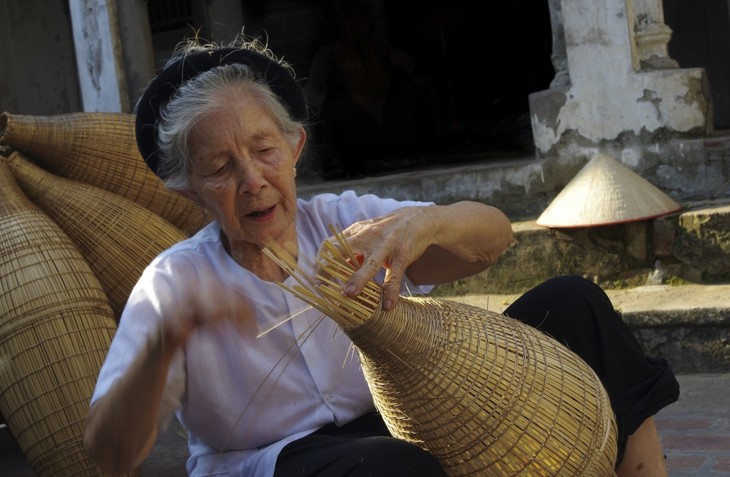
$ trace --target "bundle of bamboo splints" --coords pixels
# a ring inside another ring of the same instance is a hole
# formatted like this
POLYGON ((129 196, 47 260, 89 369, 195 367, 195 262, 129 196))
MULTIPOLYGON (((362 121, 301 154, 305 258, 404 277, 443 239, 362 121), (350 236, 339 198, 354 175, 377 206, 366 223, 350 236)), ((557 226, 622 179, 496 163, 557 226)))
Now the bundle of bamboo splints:
POLYGON ((402 297, 394 309, 385 312, 381 307, 381 288, 372 280, 358 298, 350 299, 342 294, 342 285, 355 270, 359 262, 341 234, 333 230, 338 247, 327 241, 318 261, 318 277, 307 276, 284 249, 273 244, 267 248, 267 254, 299 282, 293 287, 281 286, 334 320, 349 336, 356 347, 377 407, 393 435, 417 444, 437 457, 450 476, 613 476, 617 449, 616 424, 607 394, 599 379, 585 362, 557 341, 518 321, 486 310, 454 302, 423 297, 402 297))
POLYGON ((135 146, 133 115, 114 113, 78 113, 54 116, 13 115, 6 112, 0 116, 0 144, 7 150, 0 160, 0 360, 0 414, 36 474, 41 477, 88 476, 103 475, 87 457, 83 445, 84 422, 98 373, 112 339, 122 309, 142 270, 157 254, 200 228, 204 223, 201 211, 186 199, 169 191, 146 167, 135 146))

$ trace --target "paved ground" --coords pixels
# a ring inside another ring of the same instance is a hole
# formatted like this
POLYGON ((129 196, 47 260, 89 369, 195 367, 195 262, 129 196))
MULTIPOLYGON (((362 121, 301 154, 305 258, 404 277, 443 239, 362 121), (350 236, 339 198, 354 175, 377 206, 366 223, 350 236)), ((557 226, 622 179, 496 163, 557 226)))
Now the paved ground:
MULTIPOLYGON (((659 430, 666 454, 670 477, 695 476, 709 477, 730 476, 730 374, 701 374, 679 375, 681 394, 679 401, 660 412, 656 417, 659 430)), ((185 477, 184 461, 187 454, 184 439, 172 429, 160 438, 152 454, 143 466, 142 477, 185 477)), ((0 474, 4 477, 36 477, 6 430, 0 430, 0 474)))
POLYGON ((670 476, 730 476, 730 374, 708 374, 706 375, 680 375, 681 394, 678 402, 666 408, 657 415, 657 424, 667 458, 670 476))

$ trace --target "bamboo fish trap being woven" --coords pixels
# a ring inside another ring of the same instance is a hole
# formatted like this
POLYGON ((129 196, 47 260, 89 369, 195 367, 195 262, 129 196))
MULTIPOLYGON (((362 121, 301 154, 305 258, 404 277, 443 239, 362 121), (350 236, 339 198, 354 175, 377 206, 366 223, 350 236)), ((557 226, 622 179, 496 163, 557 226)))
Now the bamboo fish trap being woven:
POLYGON ((24 154, 49 171, 57 175, 93 185, 110 191, 135 202, 161 216, 188 234, 192 234, 201 228, 206 222, 201 210, 190 200, 180 194, 166 188, 164 184, 146 165, 138 151, 136 144, 133 115, 122 113, 86 112, 63 114, 52 116, 16 115, 5 112, 0 117, 0 142, 24 154))
POLYGON ((15 176, 18 183, 28 197, 58 224, 61 228, 74 242, 99 280, 108 298, 117 322, 132 290, 145 268, 158 254, 186 237, 182 231, 161 217, 129 200, 100 188, 56 176, 42 169, 26 159, 19 152, 14 152, 5 160, 15 176))
POLYGON ((437 457, 449 476, 613 476, 617 449, 616 424, 607 394, 597 376, 583 360, 555 340, 518 321, 480 308, 433 298, 402 297, 395 308, 385 312, 380 305, 380 287, 372 281, 357 299, 349 299, 342 294, 342 283, 353 273, 356 260, 351 252, 341 253, 347 244, 342 239, 340 248, 330 247, 320 258, 321 275, 317 277, 304 276, 283 249, 272 245, 266 249, 268 254, 297 280, 299 285, 287 289, 337 322, 353 341, 377 407, 393 435, 419 445, 437 457))
POLYGON ((98 374, 116 328, 110 307, 101 286, 78 249, 60 228, 23 194, 6 164, 0 160, 0 303, 0 413, 36 475, 43 477, 97 476, 102 474, 87 457, 83 443, 85 422, 90 400, 98 374))

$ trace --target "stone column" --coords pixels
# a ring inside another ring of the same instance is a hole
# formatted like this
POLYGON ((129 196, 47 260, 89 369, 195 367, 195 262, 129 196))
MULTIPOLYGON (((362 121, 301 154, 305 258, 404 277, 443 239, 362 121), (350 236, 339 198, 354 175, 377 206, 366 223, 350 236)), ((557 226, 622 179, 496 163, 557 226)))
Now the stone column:
POLYGON ((111 0, 80 0, 69 2, 69 7, 76 55, 77 69, 84 112, 120 112, 126 110, 129 101, 127 95, 116 12, 116 4, 111 0))
POLYGON ((633 13, 629 16, 634 18, 634 26, 633 30, 636 56, 635 64, 638 60, 639 69, 646 70, 668 68, 677 68, 679 64, 668 56, 668 45, 673 31, 664 22, 663 6, 660 1, 652 0, 629 0, 626 4, 630 6, 633 2, 633 13))
POLYGON ((643 149, 659 138, 707 135, 711 127, 711 104, 704 70, 698 68, 682 69, 670 67, 666 53, 669 29, 663 26, 660 0, 555 0, 550 2, 554 20, 561 17, 569 83, 564 82, 530 96, 531 118, 537 157, 567 157, 588 159, 601 150, 621 159, 630 166, 635 165, 643 155, 643 149), (665 67, 642 68, 659 63, 665 67), (560 7, 560 15, 555 7, 558 3, 560 7))

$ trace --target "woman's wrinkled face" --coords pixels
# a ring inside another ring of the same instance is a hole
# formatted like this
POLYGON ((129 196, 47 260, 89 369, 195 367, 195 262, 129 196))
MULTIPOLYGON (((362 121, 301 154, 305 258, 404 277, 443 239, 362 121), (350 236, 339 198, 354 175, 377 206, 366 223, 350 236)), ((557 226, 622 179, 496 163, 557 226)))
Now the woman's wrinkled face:
POLYGON ((189 138, 188 145, 193 162, 191 184, 194 194, 206 209, 219 222, 223 232, 233 247, 249 244, 261 247, 269 240, 281 242, 293 240, 296 234, 294 222, 296 210, 295 166, 303 147, 306 135, 302 129, 295 145, 283 135, 263 106, 249 96, 229 90, 222 98, 221 106, 201 117, 189 138))

